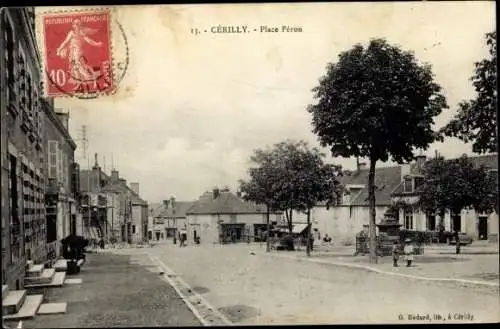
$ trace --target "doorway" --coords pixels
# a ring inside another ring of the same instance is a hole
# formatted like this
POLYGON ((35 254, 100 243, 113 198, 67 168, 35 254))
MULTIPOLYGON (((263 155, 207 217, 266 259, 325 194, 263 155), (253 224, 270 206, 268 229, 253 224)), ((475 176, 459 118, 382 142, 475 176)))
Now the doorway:
POLYGON ((76 215, 72 215, 71 222, 71 233, 72 235, 76 235, 76 215))
POLYGON ((479 216, 478 227, 478 239, 481 240, 487 240, 488 238, 488 217, 486 216, 479 216))
POLYGON ((222 224, 222 233, 223 243, 234 243, 241 242, 243 237, 243 232, 245 225, 246 224, 222 224))
POLYGON ((458 231, 456 232, 461 232, 461 215, 459 214, 455 214, 451 216, 452 218, 452 230, 453 232, 458 231))

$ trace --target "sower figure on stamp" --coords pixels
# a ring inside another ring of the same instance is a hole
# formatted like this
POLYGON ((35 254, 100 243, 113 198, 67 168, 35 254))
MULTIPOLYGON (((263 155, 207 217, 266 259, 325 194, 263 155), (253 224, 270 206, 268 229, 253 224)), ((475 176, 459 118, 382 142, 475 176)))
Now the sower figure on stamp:
POLYGON ((58 48, 56 54, 62 58, 66 58, 68 61, 71 77, 70 81, 76 84, 75 90, 79 88, 82 83, 87 83, 91 82, 95 83, 100 73, 99 71, 96 71, 88 64, 83 52, 82 46, 85 41, 87 44, 98 47, 103 43, 92 40, 88 35, 98 31, 90 28, 82 27, 80 19, 75 19, 72 24, 72 28, 67 35, 65 39, 58 48))

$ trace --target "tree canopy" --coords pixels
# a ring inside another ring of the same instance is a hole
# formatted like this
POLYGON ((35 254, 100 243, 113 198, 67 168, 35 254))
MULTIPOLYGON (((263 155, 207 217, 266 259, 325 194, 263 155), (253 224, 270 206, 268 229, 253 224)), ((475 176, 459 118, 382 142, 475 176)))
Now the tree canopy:
POLYGON ((498 188, 496 176, 488 172, 487 168, 475 166, 466 155, 457 159, 447 160, 441 157, 432 159, 423 166, 424 182, 420 189, 421 194, 419 202, 420 206, 426 211, 435 211, 442 216, 446 209, 450 210, 455 213, 459 213, 463 208, 472 208, 479 212, 489 212, 498 208, 498 188))
POLYGON ((312 148, 304 141, 287 140, 264 150, 260 149, 256 150, 251 158, 254 166, 249 169, 250 180, 240 181, 241 189, 246 199, 259 203, 269 205, 273 209, 285 211, 290 229, 292 221, 292 210, 305 211, 315 206, 318 202, 325 201, 330 205, 335 204, 340 197, 342 189, 339 179, 341 172, 341 167, 323 162, 325 155, 316 148, 312 148))
POLYGON ((328 63, 326 75, 319 79, 319 85, 312 90, 316 101, 306 109, 312 114, 313 132, 317 135, 322 146, 329 146, 333 156, 369 158, 370 164, 368 185, 370 220, 370 260, 376 262, 375 195, 375 169, 377 161, 386 161, 390 158, 399 163, 410 161, 414 158, 414 149, 426 149, 438 136, 433 130, 434 119, 447 105, 440 86, 434 82, 430 65, 418 63, 413 53, 401 50, 399 47, 391 45, 384 39, 372 39, 366 48, 359 44, 339 55, 338 63, 328 63))
POLYGON ((463 101, 459 103, 458 114, 440 131, 449 137, 456 137, 465 142, 473 142, 472 146, 474 152, 478 153, 497 152, 497 64, 496 41, 496 31, 491 33, 486 34, 486 42, 489 47, 489 58, 483 60, 475 63, 475 71, 471 79, 477 95, 475 99, 463 101))
POLYGON ((308 112, 312 114, 313 132, 318 135, 321 146, 329 146, 334 156, 351 157, 365 157, 375 160, 387 161, 391 157, 398 163, 412 160, 414 148, 426 149, 435 139, 436 135, 432 129, 434 117, 440 114, 447 105, 440 86, 434 82, 430 64, 419 65, 413 54, 391 45, 382 39, 373 39, 366 48, 358 44, 351 49, 340 54, 338 63, 328 63, 326 75, 320 79, 319 85, 312 90, 318 103, 308 106, 308 112))

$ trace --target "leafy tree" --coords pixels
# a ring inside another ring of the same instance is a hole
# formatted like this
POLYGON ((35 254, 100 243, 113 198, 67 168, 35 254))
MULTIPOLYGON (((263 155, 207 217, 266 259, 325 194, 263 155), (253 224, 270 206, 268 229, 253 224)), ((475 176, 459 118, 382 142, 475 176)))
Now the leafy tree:
POLYGON ((251 161, 258 166, 249 169, 250 180, 246 181, 240 180, 240 190, 244 199, 248 201, 252 201, 258 204, 262 204, 266 206, 266 221, 267 227, 266 250, 268 253, 270 250, 270 241, 269 237, 270 227, 270 211, 280 210, 279 209, 280 204, 276 197, 280 187, 279 160, 272 152, 257 149, 251 157, 251 161))
MULTIPOLYGON (((328 205, 335 204, 340 196, 342 189, 338 178, 341 172, 340 167, 324 163, 325 155, 316 148, 310 148, 306 142, 302 141, 297 142, 289 140, 276 144, 268 150, 256 150, 251 159, 258 166, 249 170, 250 178, 248 182, 240 182, 242 191, 244 191, 246 199, 267 205, 267 209, 279 209, 285 212, 289 230, 292 231, 293 210, 307 212, 308 216, 308 227, 310 231, 310 211, 318 202, 326 201, 328 205)), ((310 251, 308 243, 307 254, 310 251)))
POLYGON ((373 39, 366 48, 358 44, 351 49, 340 54, 338 63, 328 63, 326 75, 320 78, 318 86, 312 90, 318 103, 308 106, 308 112, 312 114, 313 132, 318 135, 321 146, 329 146, 333 156, 350 157, 367 157, 370 162, 368 183, 370 211, 370 261, 376 262, 375 198, 374 187, 376 161, 386 162, 390 158, 399 163, 410 161, 414 158, 414 149, 426 149, 437 137, 432 128, 435 118, 447 105, 440 86, 434 82, 430 64, 420 65, 412 53, 406 52, 382 39, 373 39))
POLYGON ((497 152, 497 64, 496 41, 496 31, 491 33, 486 34, 486 42, 489 47, 490 58, 475 63, 475 71, 471 79, 477 95, 475 99, 460 102, 458 113, 441 131, 445 135, 449 137, 456 137, 465 142, 473 142, 473 151, 477 153, 497 152))
POLYGON ((461 209, 469 208, 474 209, 477 214, 484 212, 491 212, 498 209, 498 189, 497 178, 489 173, 486 167, 476 167, 467 156, 463 156, 457 159, 447 160, 441 157, 432 159, 423 166, 424 182, 420 189, 420 194, 419 205, 426 211, 435 211, 440 217, 440 224, 442 227, 444 214, 447 209, 454 213, 460 213, 461 209))

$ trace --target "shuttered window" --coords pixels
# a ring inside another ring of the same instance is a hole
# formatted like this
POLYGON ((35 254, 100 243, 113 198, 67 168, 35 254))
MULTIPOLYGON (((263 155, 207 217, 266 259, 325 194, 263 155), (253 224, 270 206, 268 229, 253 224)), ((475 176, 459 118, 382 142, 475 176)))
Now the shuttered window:
POLYGON ((48 178, 57 179, 58 177, 57 165, 58 153, 58 141, 51 140, 49 141, 48 142, 48 169, 49 167, 48 174, 48 178))

